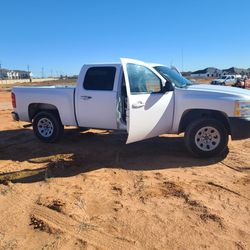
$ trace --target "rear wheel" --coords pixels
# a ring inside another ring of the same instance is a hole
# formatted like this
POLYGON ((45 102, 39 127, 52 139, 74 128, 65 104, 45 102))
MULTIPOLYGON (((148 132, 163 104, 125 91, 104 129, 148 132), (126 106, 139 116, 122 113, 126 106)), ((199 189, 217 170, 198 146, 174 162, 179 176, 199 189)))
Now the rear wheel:
POLYGON ((221 153, 226 150, 228 142, 228 133, 224 125, 219 121, 213 119, 203 118, 190 124, 187 128, 185 132, 185 143, 189 151, 193 154, 197 156, 203 157, 207 157, 219 155, 221 153))
POLYGON ((43 111, 41 112, 40 112, 34 117, 33 122, 33 128, 34 132, 38 139, 39 139, 44 142, 48 142, 50 143, 58 141, 61 138, 63 134, 64 128, 60 120, 59 116, 55 113, 53 112, 43 111))

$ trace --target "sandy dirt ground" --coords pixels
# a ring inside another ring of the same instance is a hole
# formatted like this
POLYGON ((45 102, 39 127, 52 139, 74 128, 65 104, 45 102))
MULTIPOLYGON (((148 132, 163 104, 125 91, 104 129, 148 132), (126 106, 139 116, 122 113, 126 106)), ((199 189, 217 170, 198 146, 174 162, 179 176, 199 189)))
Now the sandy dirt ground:
POLYGON ((34 136, 31 128, 23 128, 24 123, 11 121, 10 93, 1 89, 0 94, 0 199, 0 249, 250 249, 250 140, 229 142, 229 153, 221 157, 206 159, 198 159, 191 156, 186 151, 182 137, 164 135, 160 137, 125 146, 126 135, 122 133, 102 130, 92 130, 81 132, 71 128, 66 129, 64 137, 58 144, 45 144, 38 141, 34 136))

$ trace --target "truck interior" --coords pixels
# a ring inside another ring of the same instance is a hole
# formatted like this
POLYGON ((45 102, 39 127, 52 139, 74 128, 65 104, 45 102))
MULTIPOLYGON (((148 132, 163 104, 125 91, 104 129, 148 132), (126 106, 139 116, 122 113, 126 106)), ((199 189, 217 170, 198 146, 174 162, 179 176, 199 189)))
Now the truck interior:
POLYGON ((120 118, 120 122, 125 125, 127 124, 126 118, 127 108, 127 91, 125 81, 124 75, 123 73, 122 78, 120 93, 120 100, 118 110, 119 108, 120 118))

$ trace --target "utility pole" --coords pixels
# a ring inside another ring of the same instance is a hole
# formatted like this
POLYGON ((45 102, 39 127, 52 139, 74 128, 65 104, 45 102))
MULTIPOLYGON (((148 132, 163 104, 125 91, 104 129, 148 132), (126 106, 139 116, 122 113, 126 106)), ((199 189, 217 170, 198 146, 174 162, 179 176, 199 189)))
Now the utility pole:
POLYGON ((0 62, 0 75, 2 79, 2 73, 1 60, 0 62))
POLYGON ((30 73, 29 63, 27 66, 27 70, 28 74, 27 72, 27 78, 30 78, 30 74, 29 71, 30 73))
POLYGON ((44 78, 44 67, 42 67, 42 78, 44 78))
POLYGON ((182 73, 183 71, 183 47, 181 50, 181 66, 182 64, 181 68, 182 73))

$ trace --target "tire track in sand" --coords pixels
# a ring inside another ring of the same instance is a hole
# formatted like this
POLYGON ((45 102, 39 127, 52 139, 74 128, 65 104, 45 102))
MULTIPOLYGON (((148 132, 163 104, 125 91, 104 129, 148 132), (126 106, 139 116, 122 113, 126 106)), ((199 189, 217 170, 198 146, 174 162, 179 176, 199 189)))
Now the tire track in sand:
POLYGON ((119 238, 97 230, 92 228, 91 229, 87 228, 83 230, 79 230, 79 223, 72 219, 64 215, 45 207, 34 205, 32 209, 32 213, 36 218, 40 219, 52 227, 60 230, 67 233, 72 236, 76 238, 81 239, 88 242, 88 243, 97 247, 108 249, 140 249, 133 244, 135 243, 131 241, 131 243, 126 240, 122 240, 119 238))
POLYGON ((95 246, 101 249, 113 249, 117 250, 122 249, 142 249, 137 245, 136 247, 137 242, 118 236, 111 235, 107 233, 99 231, 95 228, 89 227, 82 229, 81 230, 80 223, 67 216, 56 211, 50 209, 46 207, 35 204, 29 204, 33 202, 31 198, 23 194, 19 193, 16 193, 11 195, 12 196, 2 200, 4 204, 2 211, 1 217, 4 219, 8 212, 8 207, 16 207, 18 212, 19 208, 20 209, 19 205, 20 201, 25 202, 25 209, 29 209, 30 214, 41 220, 52 228, 58 229, 59 230, 70 235, 75 238, 85 241, 91 245, 95 246))

